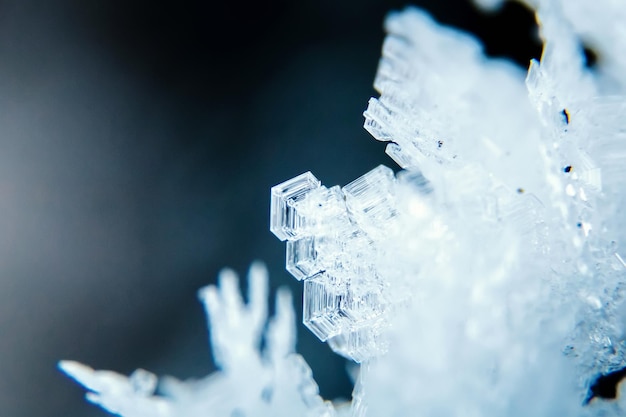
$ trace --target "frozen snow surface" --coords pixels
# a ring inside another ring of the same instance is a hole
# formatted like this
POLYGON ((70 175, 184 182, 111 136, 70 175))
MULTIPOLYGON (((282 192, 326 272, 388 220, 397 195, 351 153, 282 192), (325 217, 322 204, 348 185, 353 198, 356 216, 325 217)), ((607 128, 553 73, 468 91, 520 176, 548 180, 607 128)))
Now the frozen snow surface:
MULTIPOLYGON (((399 416, 617 416, 626 414, 625 384, 617 385, 617 399, 595 398, 593 387, 599 377, 626 367, 625 245, 626 121, 626 8, 621 0, 527 1, 536 11, 545 48, 541 60, 531 62, 527 75, 509 62, 485 57, 479 43, 469 35, 439 25, 423 12, 412 8, 386 18, 387 37, 374 85, 381 97, 371 99, 365 114, 365 128, 378 140, 388 142, 386 152, 402 168, 397 174, 381 165, 344 187, 325 187, 310 171, 271 188, 271 231, 287 243, 287 270, 304 284, 304 324, 336 352, 362 364, 351 403, 336 407, 321 399, 304 360, 294 353, 293 313, 288 294, 279 293, 277 313, 266 330, 266 274, 259 264, 251 267, 249 303, 242 302, 233 272, 223 271, 219 285, 201 291, 211 325, 211 340, 219 372, 193 384, 163 379, 155 396, 156 377, 140 369, 129 378, 64 361, 60 367, 90 390, 87 399, 123 416, 399 416), (583 45, 593 48, 600 59, 592 70, 585 65, 583 45)), ((498 0, 479 1, 486 8, 498 7, 498 0)))

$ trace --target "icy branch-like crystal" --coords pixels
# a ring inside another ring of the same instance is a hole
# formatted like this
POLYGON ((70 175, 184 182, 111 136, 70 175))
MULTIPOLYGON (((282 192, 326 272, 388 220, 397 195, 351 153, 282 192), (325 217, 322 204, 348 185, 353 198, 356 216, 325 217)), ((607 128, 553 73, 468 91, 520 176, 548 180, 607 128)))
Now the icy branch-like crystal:
POLYGON ((287 244, 286 267, 287 271, 291 273, 296 279, 301 280, 320 272, 320 267, 317 261, 316 241, 314 237, 310 236, 293 241, 288 241, 287 244))
POLYGON ((221 370, 200 381, 181 382, 171 378, 163 378, 158 385, 162 395, 155 395, 157 380, 155 375, 140 369, 128 377, 109 371, 96 371, 84 365, 70 361, 61 361, 58 367, 88 389, 87 399, 112 413, 125 417, 179 417, 224 416, 333 417, 335 413, 331 404, 322 400, 307 364, 295 351, 295 321, 290 292, 279 290, 276 300, 276 314, 270 321, 265 332, 265 348, 261 351, 261 340, 266 323, 267 307, 267 272, 262 264, 254 263, 249 272, 249 299, 247 304, 243 302, 235 273, 226 269, 220 274, 219 287, 209 286, 201 290, 199 294, 205 305, 211 329, 211 337, 216 363, 221 370))
POLYGON ((115 414, 127 417, 141 417, 145 416, 164 417, 174 416, 172 405, 164 399, 153 395, 156 384, 156 376, 143 370, 138 370, 129 378, 110 371, 96 371, 82 364, 71 361, 61 361, 59 365, 60 369, 83 385, 91 392, 86 395, 89 401, 102 407, 115 414), (149 379, 149 385, 145 384, 145 379, 149 379), (137 378, 143 380, 138 384, 137 378))
POLYGON ((204 303, 211 329, 211 342, 213 347, 216 364, 223 369, 228 370, 247 366, 247 361, 254 359, 260 345, 263 328, 265 324, 267 313, 267 278, 264 266, 254 263, 250 270, 249 281, 249 305, 244 305, 239 289, 237 275, 231 270, 226 269, 221 272, 219 278, 219 287, 209 286, 199 291, 199 297, 204 303), (238 345, 238 349, 231 348, 238 345))

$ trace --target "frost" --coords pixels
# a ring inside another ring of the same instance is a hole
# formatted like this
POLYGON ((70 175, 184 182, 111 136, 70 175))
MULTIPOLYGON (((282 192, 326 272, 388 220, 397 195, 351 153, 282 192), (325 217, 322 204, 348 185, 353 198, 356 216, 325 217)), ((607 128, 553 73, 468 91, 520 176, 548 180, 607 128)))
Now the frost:
POLYGON ((199 296, 205 306, 211 330, 211 340, 215 361, 220 370, 204 379, 192 382, 182 382, 170 377, 160 379, 156 395, 157 377, 144 370, 137 370, 129 378, 109 371, 97 371, 76 362, 62 361, 59 366, 66 373, 88 389, 87 399, 111 412, 125 417, 236 416, 295 416, 328 417, 335 415, 332 405, 319 397, 318 388, 312 377, 310 369, 302 357, 295 353, 295 321, 290 292, 279 290, 276 299, 276 313, 266 326, 267 308, 267 272, 262 264, 256 262, 249 271, 249 301, 245 305, 239 292, 236 274, 230 270, 222 271, 219 278, 219 287, 209 286, 199 291, 199 296), (261 338, 265 340, 265 348, 261 350, 261 338))
MULTIPOLYGON (((536 6, 545 44, 541 61, 532 61, 526 77, 508 62, 487 58, 474 38, 440 26, 424 13, 413 8, 390 15, 386 22, 387 35, 375 85, 381 97, 371 99, 365 114, 365 128, 379 141, 388 142, 387 153, 404 169, 396 175, 380 166, 342 189, 346 215, 330 225, 325 209, 314 210, 317 192, 302 196, 297 210, 309 224, 325 223, 329 226, 310 230, 306 239, 327 241, 338 230, 352 227, 353 234, 337 237, 332 247, 316 246, 321 272, 305 278, 305 304, 315 306, 315 314, 305 314, 305 324, 338 353, 364 363, 352 408, 356 415, 605 415, 624 412, 622 403, 597 400, 593 387, 599 377, 621 369, 626 365, 623 307, 624 266, 620 243, 624 233, 622 184, 626 178, 624 71, 615 71, 618 60, 601 61, 597 70, 585 67, 581 36, 596 30, 600 56, 626 50, 625 36, 615 36, 624 6, 593 4, 592 23, 584 24, 583 2, 544 2, 536 6), (351 309, 350 289, 362 289, 358 310, 351 309), (353 339, 360 322, 369 333, 353 339)), ((483 2, 484 6, 495 7, 497 2, 483 2)))
MULTIPOLYGON (((626 345, 624 219, 626 167, 626 34, 623 23, 626 9, 620 1, 528 1, 536 10, 545 47, 540 61, 532 60, 527 73, 505 61, 486 57, 479 43, 469 35, 439 25, 423 12, 412 8, 388 16, 383 54, 374 84, 381 96, 371 99, 365 113, 365 128, 379 141, 387 142, 386 152, 402 169, 397 173, 381 165, 343 187, 326 187, 309 172, 271 188, 271 231, 286 244, 286 269, 304 285, 303 324, 336 352, 361 364, 351 404, 336 409, 319 397, 308 366, 294 351, 293 313, 288 294, 279 292, 277 313, 266 331, 266 274, 258 264, 251 269, 249 304, 242 303, 234 272, 222 272, 219 286, 200 291, 208 311, 213 349, 220 372, 196 384, 163 380, 154 396, 155 376, 139 370, 129 378, 63 361, 62 368, 89 389, 88 399, 124 416, 262 416, 329 416, 335 413, 355 416, 617 416, 626 414, 626 384, 616 385, 626 366, 626 345), (584 47, 592 46, 600 58, 596 67, 590 69, 584 59, 584 47), (618 399, 609 399, 598 387, 612 378, 618 399)), ((480 0, 482 7, 497 8, 497 0, 480 0)))

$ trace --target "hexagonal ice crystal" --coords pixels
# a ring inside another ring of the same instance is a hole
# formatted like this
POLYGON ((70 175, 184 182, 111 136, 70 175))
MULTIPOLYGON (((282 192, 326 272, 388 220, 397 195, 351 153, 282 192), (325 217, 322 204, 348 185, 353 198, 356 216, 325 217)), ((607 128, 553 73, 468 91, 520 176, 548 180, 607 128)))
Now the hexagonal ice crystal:
POLYGON ((304 288, 303 315, 303 322, 321 341, 325 341, 329 338, 340 334, 349 320, 341 309, 341 305, 346 296, 346 287, 329 276, 324 271, 304 281, 304 288))
POLYGON ((271 188, 271 202, 270 229, 281 241, 288 240, 293 240, 299 238, 305 225, 305 221, 303 217, 298 214, 296 207, 297 203, 305 198, 310 191, 320 187, 321 183, 311 172, 307 172, 271 188))
POLYGON ((345 234, 354 229, 354 225, 351 221, 346 205, 345 197, 339 186, 335 186, 328 188, 322 186, 309 192, 304 200, 297 203, 297 213, 306 218, 307 234, 316 235, 332 235, 345 234))
POLYGON ((371 356, 379 349, 379 326, 388 310, 389 301, 385 298, 376 266, 378 257, 382 255, 374 243, 373 234, 385 233, 385 229, 397 215, 395 200, 395 177, 392 170, 384 166, 380 166, 342 188, 335 186, 327 189, 310 173, 306 173, 272 188, 272 208, 271 231, 282 240, 287 240, 286 268, 297 280, 304 280, 303 323, 322 341, 334 339, 330 346, 340 354, 358 361, 371 356))
POLYGON ((317 261, 316 238, 311 236, 296 240, 287 242, 286 268, 297 280, 302 280, 321 271, 317 261))
POLYGON ((360 227, 367 233, 371 233, 386 232, 382 228, 388 227, 388 221, 397 216, 393 192, 395 183, 395 179, 393 171, 384 165, 380 165, 342 188, 342 190, 345 195, 348 208, 360 227))

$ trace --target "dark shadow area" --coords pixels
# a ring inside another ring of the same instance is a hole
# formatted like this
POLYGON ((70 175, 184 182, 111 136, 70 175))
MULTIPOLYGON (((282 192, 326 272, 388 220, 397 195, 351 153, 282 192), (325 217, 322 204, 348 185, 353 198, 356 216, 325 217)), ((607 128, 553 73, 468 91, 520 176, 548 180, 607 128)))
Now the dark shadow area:
POLYGON ((601 375, 594 381, 590 387, 588 396, 585 402, 587 404, 595 398, 606 400, 612 400, 617 398, 617 388, 626 375, 626 367, 621 369, 604 375, 601 375))
POLYGON ((583 49, 585 60, 585 66, 590 69, 593 70, 597 67, 597 65, 599 57, 597 53, 590 47, 584 44, 583 45, 583 49))

